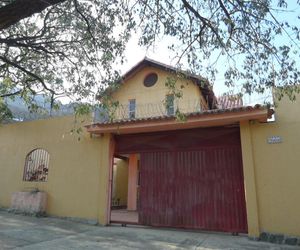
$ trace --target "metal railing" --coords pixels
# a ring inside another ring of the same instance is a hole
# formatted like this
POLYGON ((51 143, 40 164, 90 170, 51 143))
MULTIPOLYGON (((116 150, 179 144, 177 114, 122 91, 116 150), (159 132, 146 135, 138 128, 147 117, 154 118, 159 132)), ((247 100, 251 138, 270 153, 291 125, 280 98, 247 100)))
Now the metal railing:
POLYGON ((96 122, 101 122, 119 120, 131 120, 136 119, 156 117, 169 116, 174 116, 178 112, 184 114, 203 111, 207 109, 205 104, 200 100, 175 100, 172 105, 167 105, 164 101, 157 103, 146 103, 142 104, 136 103, 135 109, 133 113, 132 106, 130 109, 129 104, 120 104, 113 108, 107 110, 101 109, 95 111, 94 120, 96 122))

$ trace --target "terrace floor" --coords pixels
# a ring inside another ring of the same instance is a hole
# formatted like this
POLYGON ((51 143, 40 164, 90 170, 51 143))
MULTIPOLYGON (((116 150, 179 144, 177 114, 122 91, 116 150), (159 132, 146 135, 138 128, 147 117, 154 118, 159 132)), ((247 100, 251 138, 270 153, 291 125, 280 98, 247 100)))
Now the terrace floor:
POLYGON ((111 223, 131 224, 138 224, 138 212, 136 211, 129 211, 125 209, 113 209, 115 210, 111 210, 111 223))

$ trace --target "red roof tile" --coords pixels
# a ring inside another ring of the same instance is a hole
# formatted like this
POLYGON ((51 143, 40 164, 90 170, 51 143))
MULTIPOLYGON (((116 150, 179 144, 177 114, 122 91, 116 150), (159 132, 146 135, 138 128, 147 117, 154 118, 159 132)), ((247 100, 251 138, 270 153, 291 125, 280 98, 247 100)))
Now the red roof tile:
MULTIPOLYGON (((186 118, 198 117, 206 115, 211 115, 215 114, 228 113, 240 112, 247 111, 264 110, 268 109, 268 117, 270 118, 274 112, 274 111, 267 106, 258 104, 254 106, 239 106, 228 108, 216 109, 208 110, 197 112, 189 113, 185 114, 186 118)), ((126 119, 118 120, 102 122, 97 122, 93 124, 92 124, 85 127, 89 127, 95 125, 110 125, 131 124, 148 121, 172 120, 176 119, 175 116, 156 116, 154 117, 146 117, 142 118, 126 119)))
POLYGON ((241 97, 237 95, 233 95, 227 96, 229 95, 225 95, 217 98, 217 105, 218 109, 225 109, 232 108, 243 107, 243 101, 241 97))

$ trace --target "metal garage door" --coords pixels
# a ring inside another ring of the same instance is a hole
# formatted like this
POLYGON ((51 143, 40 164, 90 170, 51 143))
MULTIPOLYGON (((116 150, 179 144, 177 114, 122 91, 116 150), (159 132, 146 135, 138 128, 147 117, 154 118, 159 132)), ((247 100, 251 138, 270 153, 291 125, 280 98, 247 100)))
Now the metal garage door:
POLYGON ((179 131, 167 133, 141 135, 131 136, 130 144, 124 145, 119 139, 119 147, 128 147, 136 152, 140 150, 140 169, 141 173, 140 188, 139 221, 145 225, 190 228, 232 232, 247 232, 247 225, 243 179, 242 159, 239 132, 239 128, 217 128, 215 129, 179 131))

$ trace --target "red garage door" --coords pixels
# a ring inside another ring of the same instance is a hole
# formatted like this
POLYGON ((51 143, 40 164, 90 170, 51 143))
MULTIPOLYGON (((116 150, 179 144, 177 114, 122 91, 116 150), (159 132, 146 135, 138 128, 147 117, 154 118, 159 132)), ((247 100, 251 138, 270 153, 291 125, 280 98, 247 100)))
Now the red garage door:
POLYGON ((247 225, 243 179, 241 150, 239 132, 239 128, 217 128, 215 129, 203 129, 154 134, 130 136, 117 139, 119 143, 119 149, 123 147, 140 153, 140 172, 139 219, 140 223, 146 225, 189 228, 233 232, 247 232, 247 225))

